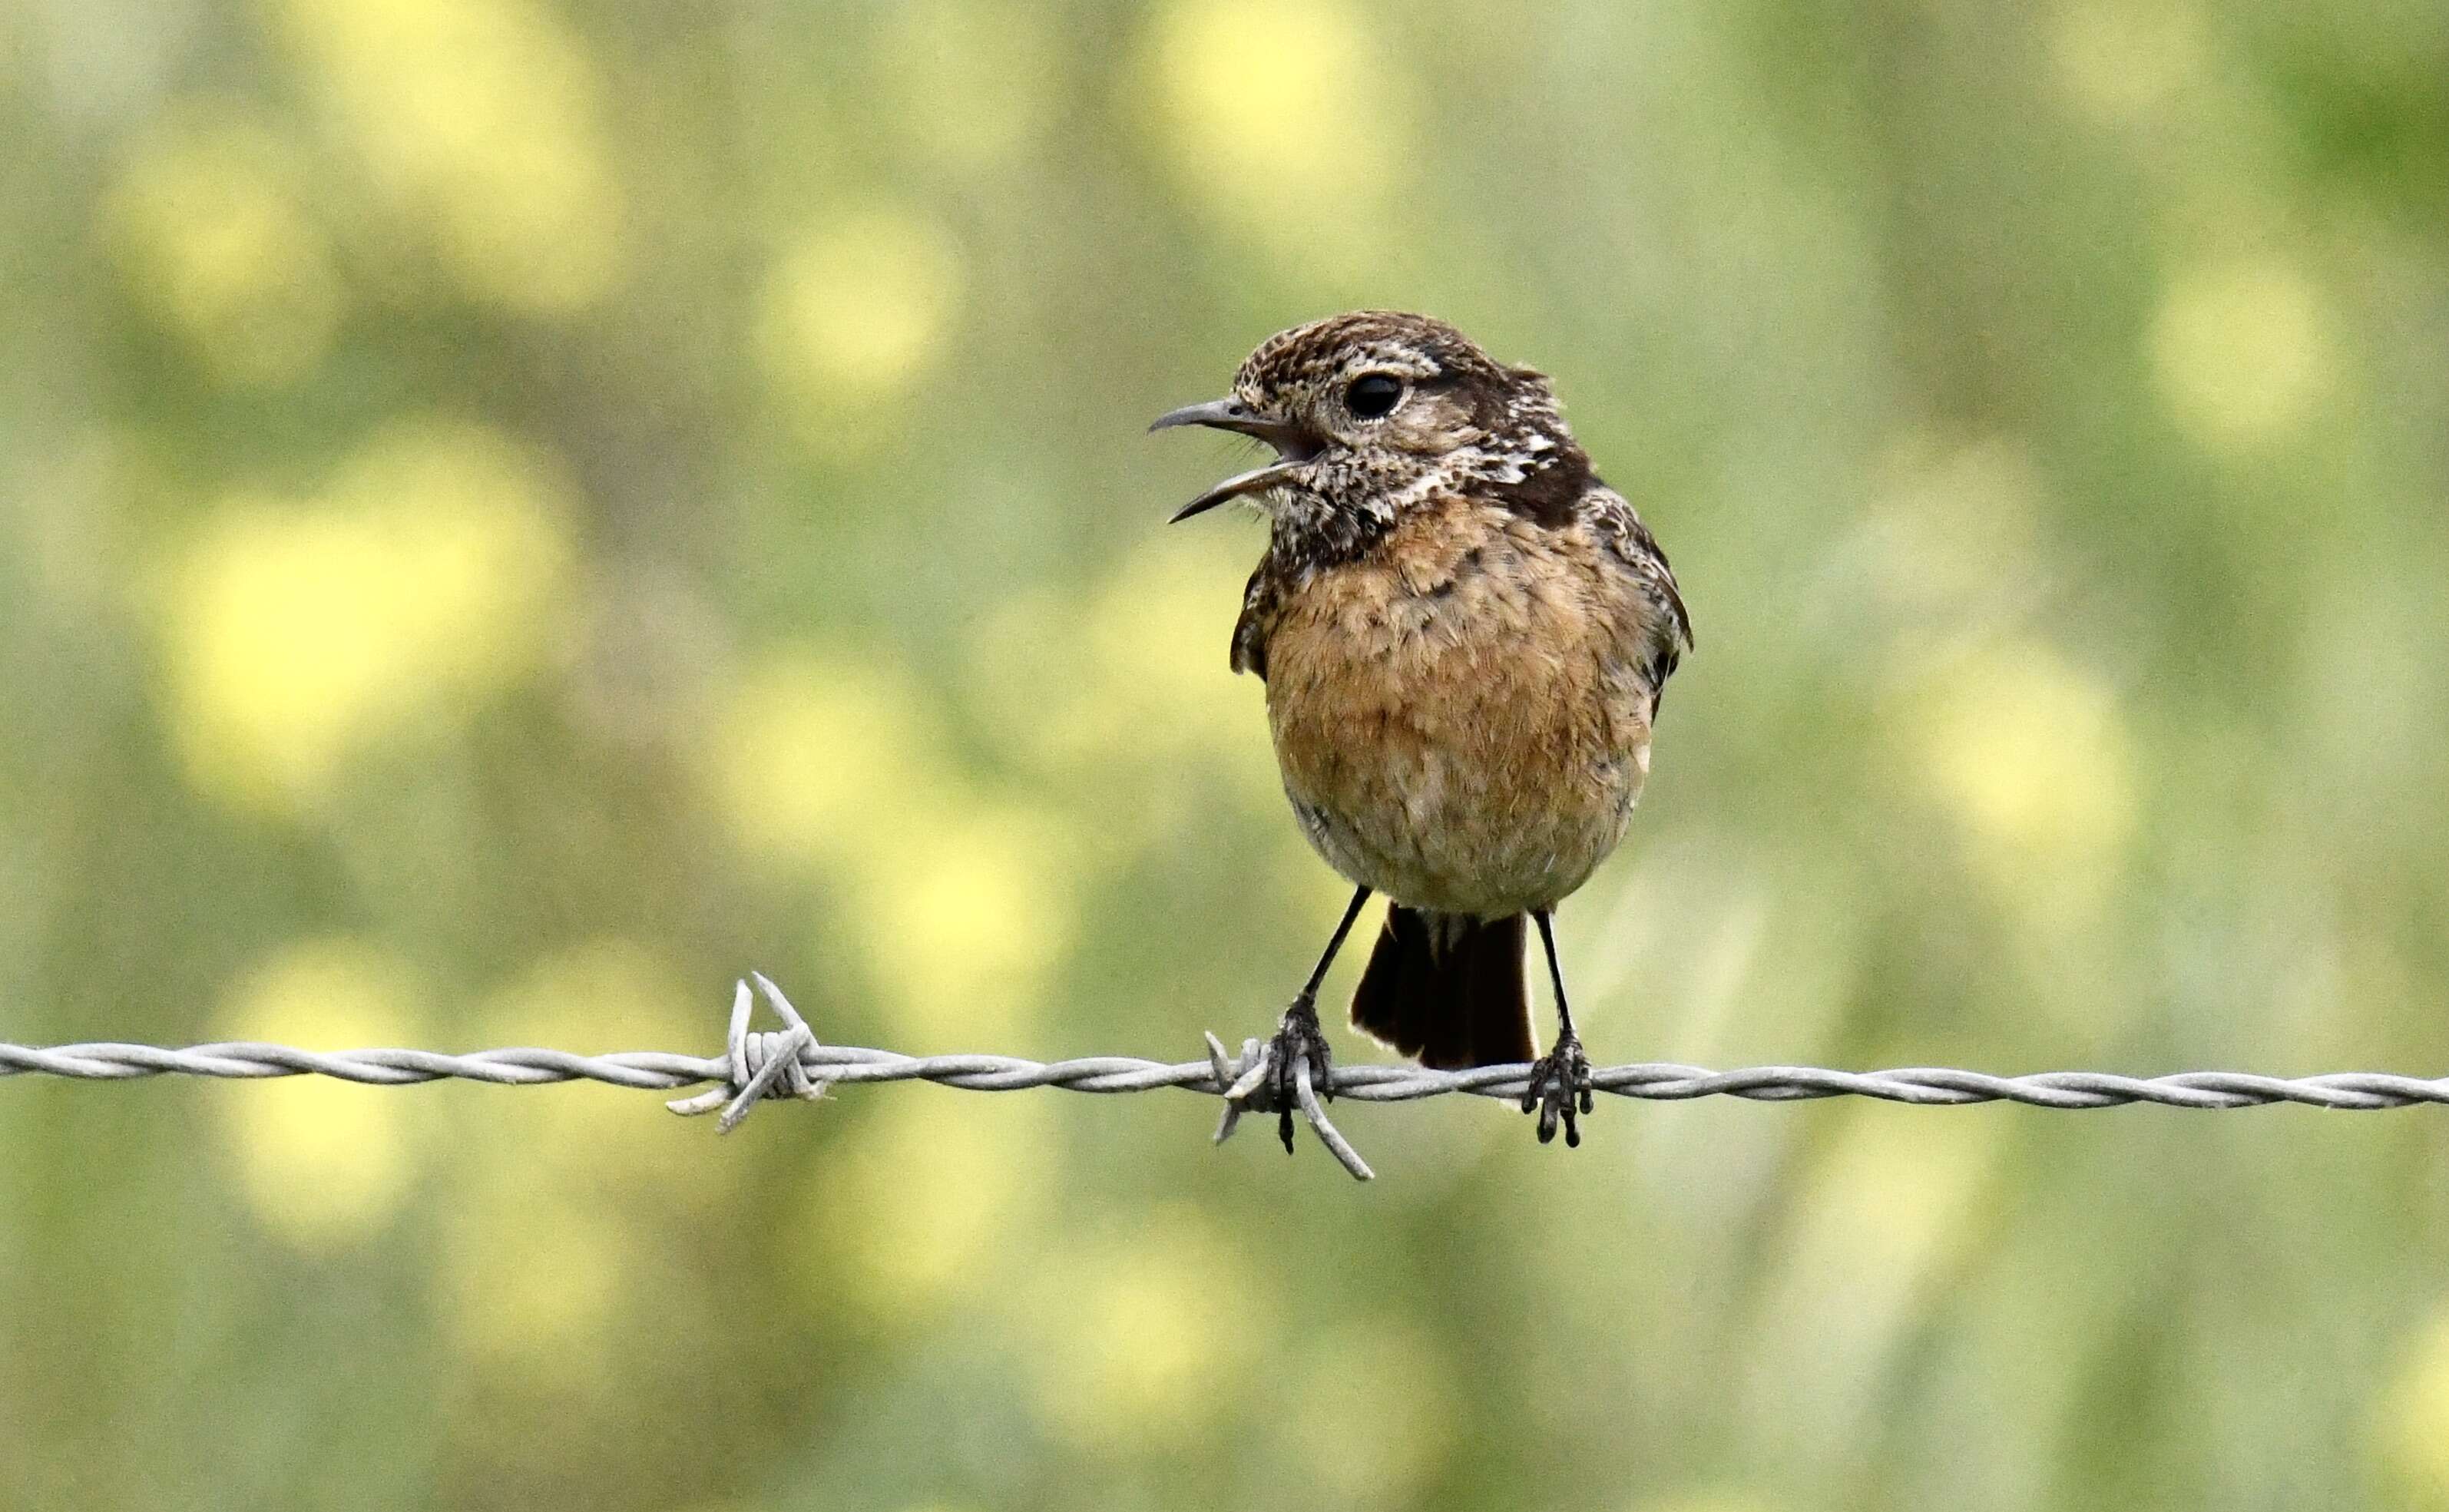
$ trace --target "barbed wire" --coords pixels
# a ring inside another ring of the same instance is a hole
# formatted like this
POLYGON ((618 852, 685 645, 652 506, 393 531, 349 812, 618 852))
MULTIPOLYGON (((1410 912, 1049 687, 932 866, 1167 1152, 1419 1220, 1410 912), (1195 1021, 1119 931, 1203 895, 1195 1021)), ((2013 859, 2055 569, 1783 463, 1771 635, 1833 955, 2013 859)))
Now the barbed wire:
MULTIPOLYGON (((710 1058, 652 1051, 585 1055, 547 1048, 512 1047, 456 1054, 394 1047, 321 1052, 257 1042, 222 1042, 175 1048, 110 1042, 35 1046, 0 1042, 0 1076, 37 1075, 112 1081, 176 1074, 241 1080, 316 1075, 369 1085, 398 1086, 453 1079, 524 1087, 583 1080, 640 1090, 670 1091, 711 1082, 709 1089, 666 1104, 684 1116, 721 1111, 718 1129, 728 1133, 763 1098, 819 1099, 833 1086, 916 1080, 972 1091, 1013 1091, 1046 1086, 1105 1095, 1175 1088, 1225 1100, 1216 1139, 1227 1138, 1244 1113, 1277 1113, 1289 1146, 1290 1116, 1297 1106, 1326 1147, 1359 1179, 1374 1174, 1324 1113, 1324 1099, 1390 1103, 1455 1094, 1520 1101, 1533 1067, 1515 1063, 1452 1072, 1388 1064, 1338 1064, 1325 1086, 1315 1086, 1307 1061, 1296 1059, 1292 1106, 1281 1098, 1271 1044, 1252 1038, 1234 1056, 1210 1033, 1205 1060, 1171 1063, 1116 1055, 1045 1062, 991 1054, 910 1056, 885 1050, 822 1044, 779 986, 753 973, 757 989, 785 1024, 781 1030, 751 1030, 754 999, 748 981, 736 984, 726 1052, 710 1058)), ((2148 1078, 2078 1070, 2002 1076, 1955 1068, 1910 1067, 1870 1071, 1772 1065, 1717 1071, 1668 1062, 1593 1068, 1592 1090, 1640 1101, 1687 1101, 1723 1095, 1765 1102, 1856 1097, 1923 1106, 1960 1106, 2003 1101, 2060 1111, 2145 1103, 2206 1111, 2292 1103, 2344 1112, 2449 1103, 2449 1080, 2358 1071, 2290 1078, 2229 1071, 2192 1071, 2148 1078)))

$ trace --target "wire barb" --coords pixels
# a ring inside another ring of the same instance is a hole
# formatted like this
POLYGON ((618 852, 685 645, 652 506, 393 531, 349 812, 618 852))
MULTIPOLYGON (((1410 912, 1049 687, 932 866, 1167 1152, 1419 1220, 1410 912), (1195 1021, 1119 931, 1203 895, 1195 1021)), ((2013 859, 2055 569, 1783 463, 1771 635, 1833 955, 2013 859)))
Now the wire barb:
MULTIPOLYGON (((1232 1135, 1243 1113, 1287 1113, 1276 1102, 1278 1082, 1274 1043, 1245 1040, 1240 1057, 1228 1062, 1222 1043, 1209 1031, 1204 1035, 1209 1055, 1210 1083, 1220 1090, 1225 1104, 1212 1141, 1220 1144, 1232 1135)), ((1307 1057, 1294 1062, 1298 1106, 1321 1142, 1358 1181, 1374 1179, 1374 1172, 1329 1120, 1317 1094, 1307 1057)), ((1289 1153, 1291 1138, 1287 1121, 1283 1137, 1289 1153)))
POLYGON ((727 1039, 725 1084, 665 1104, 674 1114, 696 1116, 722 1107, 717 1133, 728 1134, 742 1122, 760 1098, 770 1097, 814 1101, 822 1097, 827 1079, 812 1071, 801 1056, 819 1046, 815 1033, 778 986, 761 972, 751 972, 758 987, 786 1024, 782 1031, 749 1032, 753 1003, 748 981, 737 981, 727 1039))

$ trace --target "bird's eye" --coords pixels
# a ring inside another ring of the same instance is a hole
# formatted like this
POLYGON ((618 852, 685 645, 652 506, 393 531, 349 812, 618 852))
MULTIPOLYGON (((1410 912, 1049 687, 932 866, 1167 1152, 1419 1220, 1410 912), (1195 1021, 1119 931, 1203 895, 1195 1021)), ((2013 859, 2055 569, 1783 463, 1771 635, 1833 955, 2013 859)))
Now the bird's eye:
POLYGON ((1402 396, 1403 385, 1399 379, 1386 373, 1369 373, 1355 379, 1346 390, 1345 401, 1350 411, 1359 418, 1371 419, 1382 417, 1392 411, 1402 396))

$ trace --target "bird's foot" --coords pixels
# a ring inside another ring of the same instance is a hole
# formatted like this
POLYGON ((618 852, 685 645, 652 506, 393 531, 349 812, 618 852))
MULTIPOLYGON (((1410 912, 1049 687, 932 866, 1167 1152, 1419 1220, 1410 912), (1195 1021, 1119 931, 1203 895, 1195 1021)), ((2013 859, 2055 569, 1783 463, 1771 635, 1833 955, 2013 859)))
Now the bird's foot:
POLYGON ((1332 1101, 1332 1056, 1313 1000, 1305 995, 1297 998, 1281 1019, 1278 1031, 1269 1043, 1268 1053, 1273 1083, 1271 1101, 1277 1111, 1279 1138, 1289 1155, 1294 1149, 1294 1115, 1300 1107, 1300 1071, 1306 1066, 1312 1087, 1320 1100, 1332 1101))
POLYGON ((1560 1035, 1552 1052, 1533 1063, 1532 1073, 1520 1107, 1525 1114, 1538 1113, 1537 1136, 1541 1143, 1552 1142, 1561 1120, 1568 1147, 1577 1147, 1580 1141, 1576 1114, 1589 1115, 1593 1109, 1591 1068, 1577 1036, 1569 1029, 1560 1035))
POLYGON ((1293 1148, 1293 1116, 1297 1111, 1306 1118, 1322 1144, 1356 1179, 1372 1179, 1372 1170, 1325 1116, 1323 1101, 1333 1097, 1332 1058, 1318 1017, 1313 998, 1305 992, 1284 1012, 1276 1034, 1263 1044, 1254 1039, 1245 1042, 1239 1060, 1229 1060, 1222 1043, 1212 1034, 1205 1037, 1213 1076, 1226 1104, 1214 1136, 1219 1144, 1231 1136, 1244 1113, 1276 1113, 1279 1136, 1289 1155, 1293 1148))

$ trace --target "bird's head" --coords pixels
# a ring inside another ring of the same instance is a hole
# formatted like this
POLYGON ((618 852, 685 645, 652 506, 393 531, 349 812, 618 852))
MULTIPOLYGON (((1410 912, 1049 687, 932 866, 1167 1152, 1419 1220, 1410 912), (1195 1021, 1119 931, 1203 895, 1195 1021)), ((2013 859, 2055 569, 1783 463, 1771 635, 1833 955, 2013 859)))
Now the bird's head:
POLYGON ((1229 477, 1192 500, 1171 517, 1178 522, 1234 499, 1250 500, 1279 523, 1341 535, 1390 526, 1407 509, 1461 489, 1577 494, 1588 480, 1588 464, 1562 419, 1544 374, 1497 362, 1452 326, 1424 316, 1363 310, 1322 319, 1272 335, 1244 361, 1228 397, 1174 410, 1154 422, 1151 431, 1194 424, 1253 436, 1275 448, 1274 462, 1229 477))

